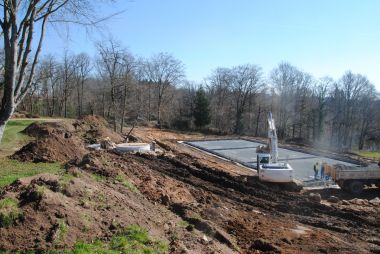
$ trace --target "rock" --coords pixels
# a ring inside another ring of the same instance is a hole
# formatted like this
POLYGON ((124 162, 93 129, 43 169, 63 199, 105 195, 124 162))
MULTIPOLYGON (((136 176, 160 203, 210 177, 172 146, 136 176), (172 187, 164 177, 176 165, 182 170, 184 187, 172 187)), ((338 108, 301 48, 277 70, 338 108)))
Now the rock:
POLYGON ((356 198, 349 201, 353 204, 360 205, 367 205, 368 203, 368 201, 366 200, 356 198))
POLYGON ((112 140, 108 137, 104 138, 104 139, 100 141, 100 145, 102 149, 104 149, 108 150, 112 149, 116 147, 115 143, 111 141, 112 140))
POLYGON ((290 245, 292 244, 291 240, 289 238, 286 237, 281 239, 284 243, 286 243, 290 245))
POLYGON ((342 200, 342 204, 345 205, 350 205, 350 202, 346 200, 342 200))
POLYGON ((268 241, 260 238, 260 239, 255 240, 251 246, 250 247, 251 250, 257 250, 265 252, 269 251, 272 252, 277 253, 281 253, 281 248, 275 245, 274 245, 268 241))
POLYGON ((375 206, 380 206, 380 198, 378 197, 375 198, 369 201, 369 203, 375 206))
POLYGON ((205 245, 206 244, 208 244, 209 240, 206 235, 203 235, 200 241, 201 243, 205 245))
POLYGON ((164 194, 161 196, 161 201, 163 205, 169 205, 170 203, 170 197, 168 195, 164 194))
POLYGON ((328 202, 333 203, 338 203, 339 202, 339 198, 338 198, 335 196, 330 196, 327 200, 328 202))
POLYGON ((320 203, 321 201, 321 195, 318 193, 310 193, 309 196, 309 200, 315 202, 320 203))
POLYGON ((370 238, 366 240, 368 241, 367 242, 380 246, 380 238, 370 238))

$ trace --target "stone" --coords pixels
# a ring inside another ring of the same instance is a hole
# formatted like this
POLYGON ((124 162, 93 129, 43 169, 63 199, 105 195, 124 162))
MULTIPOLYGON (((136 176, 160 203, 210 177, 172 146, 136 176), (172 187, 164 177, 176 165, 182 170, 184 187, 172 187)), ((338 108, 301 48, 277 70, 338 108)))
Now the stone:
POLYGON ((366 200, 356 198, 349 201, 353 204, 360 205, 367 205, 368 203, 368 201, 366 200))
POLYGON ((284 243, 286 243, 290 245, 292 244, 291 240, 289 238, 286 237, 281 239, 284 243))
POLYGON ((265 252, 281 253, 281 248, 275 245, 274 245, 268 241, 260 238, 258 239, 256 239, 250 247, 251 250, 257 250, 265 252))
POLYGON ((339 198, 338 198, 335 196, 330 196, 327 200, 328 202, 333 203, 338 203, 339 202, 339 198))
POLYGON ((369 201, 370 204, 376 206, 380 206, 380 198, 378 197, 375 198, 369 201))
POLYGON ((164 194, 161 196, 161 201, 163 205, 169 205, 170 203, 170 197, 168 195, 164 194))
POLYGON ((310 193, 309 196, 309 200, 315 202, 320 203, 321 201, 321 195, 318 193, 310 193))

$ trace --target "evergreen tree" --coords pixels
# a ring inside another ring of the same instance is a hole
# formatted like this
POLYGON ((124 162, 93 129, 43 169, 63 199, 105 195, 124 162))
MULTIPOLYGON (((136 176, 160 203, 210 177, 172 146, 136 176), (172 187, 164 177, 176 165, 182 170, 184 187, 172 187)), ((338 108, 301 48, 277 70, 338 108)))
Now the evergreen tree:
POLYGON ((194 111, 193 113, 195 120, 194 122, 196 127, 201 128, 209 124, 210 122, 210 117, 209 102, 206 96, 204 89, 200 87, 197 92, 195 98, 194 107, 194 111))

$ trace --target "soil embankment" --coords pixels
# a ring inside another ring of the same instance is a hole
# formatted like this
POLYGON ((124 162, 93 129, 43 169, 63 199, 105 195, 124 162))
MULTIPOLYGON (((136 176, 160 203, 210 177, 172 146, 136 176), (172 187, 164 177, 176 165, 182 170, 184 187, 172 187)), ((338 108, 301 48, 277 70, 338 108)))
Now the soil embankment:
POLYGON ((24 160, 34 160, 38 158, 66 162, 67 173, 59 176, 45 174, 21 180, 1 190, 0 199, 9 198, 17 200, 21 216, 10 225, 0 228, 0 249, 25 251, 31 249, 42 251, 69 248, 78 240, 89 241, 96 239, 108 240, 116 231, 130 224, 137 224, 149 230, 152 235, 169 243, 170 253, 367 253, 378 253, 380 249, 380 202, 376 204, 376 197, 380 196, 378 190, 369 190, 359 199, 326 191, 321 191, 322 202, 311 198, 309 193, 298 193, 290 192, 259 182, 251 171, 177 143, 181 139, 191 139, 204 137, 150 129, 136 129, 134 136, 136 140, 148 142, 156 139, 159 150, 156 154, 120 154, 110 151, 88 151, 84 144, 95 142, 107 136, 119 143, 123 137, 109 130, 105 122, 99 118, 77 121, 71 126, 47 124, 27 128, 31 135, 35 132, 42 136, 34 141, 37 147, 41 144, 41 149, 28 150, 24 147, 13 157, 24 160), (62 156, 54 154, 59 142, 67 149, 69 142, 77 142, 71 151, 62 156), (335 200, 327 201, 331 195, 338 196, 335 200))

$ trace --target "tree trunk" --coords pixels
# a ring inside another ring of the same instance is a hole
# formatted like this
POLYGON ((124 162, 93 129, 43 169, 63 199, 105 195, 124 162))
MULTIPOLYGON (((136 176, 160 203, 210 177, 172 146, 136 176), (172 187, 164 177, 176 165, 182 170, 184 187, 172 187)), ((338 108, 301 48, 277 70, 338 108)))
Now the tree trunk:
POLYGON ((236 113, 235 118, 235 124, 234 133, 237 134, 241 134, 243 131, 244 127, 242 121, 244 110, 241 108, 239 108, 236 113))
POLYGON ((123 106, 121 120, 121 133, 123 133, 124 120, 126 108, 126 103, 127 99, 126 101, 127 93, 127 86, 125 83, 124 88, 124 92, 123 97, 124 95, 123 102, 123 106))
POLYGON ((151 119, 150 116, 151 118, 151 84, 149 84, 148 87, 148 94, 149 92, 148 97, 148 120, 150 123, 151 119))
POLYGON ((82 116, 83 112, 83 103, 84 97, 83 99, 84 95, 84 82, 82 79, 81 86, 81 93, 80 108, 80 116, 82 116))
POLYGON ((258 134, 259 123, 261 111, 261 107, 259 104, 257 117, 256 120, 256 124, 255 135, 257 138, 258 134))
POLYGON ((65 87, 64 94, 64 118, 68 117, 67 116, 67 91, 65 87))
POLYGON ((159 128, 161 128, 161 98, 159 98, 158 101, 158 107, 157 111, 158 109, 157 116, 157 123, 159 128))
POLYGON ((102 97, 102 115, 104 119, 105 117, 105 93, 103 90, 102 97))
POLYGON ((4 122, 3 120, 1 123, 0 121, 0 143, 1 143, 3 135, 4 135, 4 133, 7 121, 4 122))
POLYGON ((78 84, 77 89, 77 118, 79 119, 81 115, 81 103, 80 88, 78 84))

